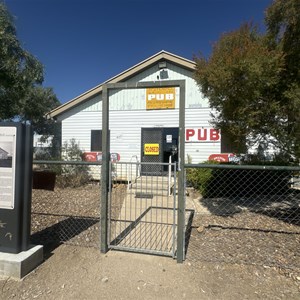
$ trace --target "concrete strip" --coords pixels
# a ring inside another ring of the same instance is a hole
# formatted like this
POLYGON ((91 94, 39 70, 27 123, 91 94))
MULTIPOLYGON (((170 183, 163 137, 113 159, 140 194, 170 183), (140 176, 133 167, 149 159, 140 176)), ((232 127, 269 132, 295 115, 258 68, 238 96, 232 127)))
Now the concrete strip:
POLYGON ((29 250, 25 251, 15 254, 0 252, 0 276, 7 276, 12 277, 16 279, 21 279, 25 276, 40 264, 43 260, 43 246, 39 245, 32 245, 29 250))

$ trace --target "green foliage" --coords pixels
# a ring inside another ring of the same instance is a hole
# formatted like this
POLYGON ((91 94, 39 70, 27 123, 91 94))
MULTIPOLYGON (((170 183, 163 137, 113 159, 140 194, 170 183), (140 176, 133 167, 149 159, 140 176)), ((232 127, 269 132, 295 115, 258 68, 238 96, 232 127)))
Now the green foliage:
MULTIPOLYGON (((78 187, 87 184, 91 179, 90 171, 88 165, 64 164, 46 164, 42 166, 39 165, 40 169, 36 170, 43 170, 47 172, 54 172, 56 175, 56 186, 63 188, 68 187, 78 187)), ((65 142, 62 149, 60 149, 62 152, 62 158, 55 157, 51 157, 49 152, 42 152, 35 158, 38 160, 42 160, 67 161, 82 161, 82 156, 83 152, 81 151, 79 143, 74 139, 65 142)))
POLYGON ((267 35, 268 41, 271 47, 281 49, 284 54, 284 67, 281 73, 281 80, 278 89, 278 98, 281 102, 281 106, 287 116, 287 127, 285 139, 288 141, 285 153, 293 153, 296 157, 300 158, 300 74, 300 17, 300 4, 299 0, 275 0, 267 10, 265 20, 267 28, 267 35))
POLYGON ((0 2, 0 55, 1 59, 0 72, 0 119, 8 119, 19 114, 19 109, 22 105, 21 100, 26 94, 28 87, 33 85, 42 83, 43 79, 43 68, 40 62, 34 58, 31 54, 22 48, 16 36, 16 31, 12 17, 7 10, 4 4, 0 2))
MULTIPOLYGON (((203 198, 218 198, 227 197, 231 198, 238 197, 252 197, 256 195, 270 195, 284 193, 288 192, 290 180, 292 175, 290 171, 259 170, 243 169, 213 169, 209 168, 193 168, 187 170, 187 181, 192 184, 192 186, 200 192, 203 198)), ((250 162, 247 162, 247 165, 268 165, 270 166, 287 165, 283 162, 271 162, 265 163, 254 161, 250 162)), ((206 162, 203 164, 213 163, 215 162, 206 162)))
POLYGON ((62 152, 63 160, 70 161, 81 161, 82 159, 83 152, 81 151, 79 142, 75 141, 77 140, 73 138, 68 141, 65 141, 62 148, 62 152))
MULTIPOLYGON (((88 183, 91 179, 89 172, 89 166, 83 165, 61 165, 60 168, 59 175, 57 178, 57 185, 60 187, 78 187, 88 183)), ((70 139, 72 140, 66 141, 63 145, 62 153, 63 157, 63 160, 68 161, 82 161, 83 152, 81 151, 79 143, 74 139, 70 139)))
POLYGON ((277 99, 272 95, 272 91, 276 88, 280 80, 279 75, 283 65, 283 55, 282 51, 270 49, 266 46, 265 39, 258 33, 256 28, 250 24, 245 24, 237 30, 229 33, 223 34, 218 42, 214 44, 211 57, 207 59, 202 56, 196 58, 197 66, 195 76, 196 80, 199 84, 203 93, 209 99, 210 105, 215 111, 213 118, 214 127, 221 129, 223 134, 226 134, 229 139, 235 146, 235 151, 240 153, 245 151, 245 144, 255 143, 259 140, 264 140, 268 143, 268 135, 272 133, 269 131, 281 122, 282 116, 277 99))
POLYGON ((300 33, 300 20, 299 16, 300 12, 300 4, 299 0, 275 0, 266 12, 265 22, 267 27, 267 35, 271 44, 275 47, 280 47, 285 54, 285 67, 283 74, 288 82, 284 82, 283 84, 290 83, 299 82, 300 68, 299 70, 300 62, 300 45, 299 41, 300 33))
POLYGON ((22 113, 19 117, 24 120, 29 120, 32 125, 35 132, 39 134, 54 135, 58 135, 57 129, 57 125, 51 120, 45 119, 45 114, 56 107, 60 104, 52 88, 46 88, 39 86, 33 86, 35 87, 30 87, 21 102, 22 106, 23 106, 22 113))
POLYGON ((57 186, 62 188, 71 187, 79 187, 84 185, 90 182, 90 176, 88 172, 88 167, 86 166, 67 166, 62 168, 62 172, 56 178, 56 184, 57 186))
MULTIPOLYGON (((205 194, 209 183, 212 177, 213 169, 207 168, 188 168, 186 172, 186 177, 187 183, 193 187, 197 190, 203 195, 205 194)), ((206 161, 201 164, 219 164, 218 162, 214 161, 206 161)))
POLYGON ((59 105, 59 102, 51 89, 41 87, 43 80, 43 66, 35 57, 23 48, 16 35, 16 29, 13 20, 4 3, 0 2, 0 7, 0 120, 7 120, 18 119, 21 121, 29 121, 34 125, 34 129, 39 132, 43 132, 46 126, 48 130, 49 128, 44 118, 45 113, 59 105))
POLYGON ((208 59, 201 54, 194 59, 197 63, 195 77, 203 93, 209 100, 210 106, 214 109, 213 120, 214 126, 222 130, 223 135, 226 135, 233 147, 233 151, 242 153, 247 151, 247 148, 255 144, 274 145, 287 157, 300 157, 300 45, 300 0, 275 0, 266 11, 267 34, 258 33, 257 27, 250 24, 244 24, 239 29, 223 34, 213 46, 212 53, 208 59))

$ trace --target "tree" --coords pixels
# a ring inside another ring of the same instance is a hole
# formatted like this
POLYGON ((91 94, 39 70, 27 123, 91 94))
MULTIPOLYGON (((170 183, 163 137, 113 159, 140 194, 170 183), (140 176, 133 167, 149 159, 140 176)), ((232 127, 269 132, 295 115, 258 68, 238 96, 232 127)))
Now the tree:
POLYGON ((282 117, 277 99, 274 98, 273 91, 277 86, 280 80, 280 72, 283 66, 283 54, 280 50, 267 48, 264 36, 259 34, 257 28, 251 24, 244 24, 237 30, 222 35, 218 42, 214 44, 211 56, 207 59, 201 55, 195 58, 196 64, 196 69, 195 78, 204 94, 209 100, 210 105, 214 110, 213 117, 213 121, 214 126, 222 130, 224 136, 226 135, 236 152, 244 152, 246 145, 250 146, 254 143, 259 143, 266 142, 270 136, 275 134, 278 123, 282 122, 282 117))
POLYGON ((21 118, 24 120, 30 120, 31 123, 35 132, 39 134, 47 134, 45 133, 54 134, 51 132, 51 128, 53 125, 53 121, 45 119, 45 113, 53 109, 58 106, 59 102, 56 96, 51 88, 46 88, 39 86, 35 86, 28 88, 27 92, 21 102, 22 108, 23 106, 21 118))
POLYGON ((18 118, 22 121, 30 120, 32 127, 34 132, 43 136, 41 140, 46 140, 50 136, 52 136, 51 143, 51 149, 48 149, 51 157, 56 157, 60 154, 61 138, 61 124, 54 121, 50 119, 45 118, 45 113, 53 109, 58 106, 59 102, 52 89, 53 88, 44 88, 40 86, 35 86, 28 89, 28 91, 22 100, 22 106, 24 107, 21 117, 19 114, 18 118))
POLYGON ((300 90, 299 86, 300 54, 299 42, 300 38, 300 4, 298 0, 275 0, 267 10, 266 15, 267 32, 263 34, 258 32, 257 27, 250 24, 244 24, 237 30, 223 34, 213 47, 211 56, 207 59, 202 55, 195 57, 196 65, 195 78, 214 111, 212 123, 223 132, 235 147, 235 151, 242 152, 254 144, 261 148, 273 144, 283 154, 287 157, 300 157, 299 145, 300 139, 300 90))
POLYGON ((12 17, 3 3, 0 3, 0 120, 11 120, 17 118, 22 121, 29 121, 33 124, 36 131, 42 131, 45 126, 44 114, 51 109, 59 105, 59 102, 51 88, 43 88, 41 85, 43 81, 43 65, 31 54, 23 49, 16 36, 16 29, 12 17))
POLYGON ((281 49, 284 54, 284 67, 281 74, 281 79, 279 89, 278 97, 282 102, 288 116, 288 123, 287 138, 290 142, 290 152, 294 153, 296 157, 300 158, 300 17, 300 2, 297 0, 275 0, 266 12, 265 22, 267 26, 267 35, 271 47, 281 49))

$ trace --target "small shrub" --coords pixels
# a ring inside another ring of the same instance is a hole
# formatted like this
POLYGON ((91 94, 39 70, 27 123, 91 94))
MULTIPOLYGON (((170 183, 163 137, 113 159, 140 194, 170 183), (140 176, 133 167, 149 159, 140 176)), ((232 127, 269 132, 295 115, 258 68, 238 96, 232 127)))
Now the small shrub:
MULTIPOLYGON (((89 166, 83 165, 57 165, 53 167, 55 167, 55 171, 58 175, 56 181, 57 185, 62 188, 69 187, 78 187, 83 185, 89 182, 91 178, 89 171, 89 166)), ((62 152, 62 156, 64 161, 82 161, 83 152, 81 151, 79 143, 74 139, 69 140, 71 141, 66 141, 63 146, 62 152)))
MULTIPOLYGON (((272 195, 285 193, 289 190, 289 185, 292 173, 289 171, 265 170, 241 169, 222 169, 200 168, 187 169, 187 182, 201 193, 203 197, 208 198, 231 197, 250 197, 256 195, 272 195)), ((274 162, 270 162, 263 165, 274 165, 274 162)), ((204 164, 211 164, 215 162, 204 162, 204 164)))
MULTIPOLYGON (((190 185, 199 191, 202 195, 206 193, 206 192, 209 187, 209 183, 211 180, 213 176, 213 169, 207 168, 190 168, 189 170, 188 168, 186 174, 187 184, 190 185)), ((201 164, 219 164, 218 162, 214 161, 206 161, 201 164)))

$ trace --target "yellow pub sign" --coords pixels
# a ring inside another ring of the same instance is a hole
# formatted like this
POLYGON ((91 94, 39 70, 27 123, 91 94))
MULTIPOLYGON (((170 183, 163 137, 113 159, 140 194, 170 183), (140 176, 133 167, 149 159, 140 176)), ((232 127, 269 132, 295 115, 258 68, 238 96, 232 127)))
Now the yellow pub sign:
POLYGON ((159 144, 144 144, 144 155, 159 155, 159 144))
POLYGON ((175 107, 175 87, 160 87, 158 88, 147 88, 146 91, 146 109, 148 110, 163 109, 174 109, 175 107))

